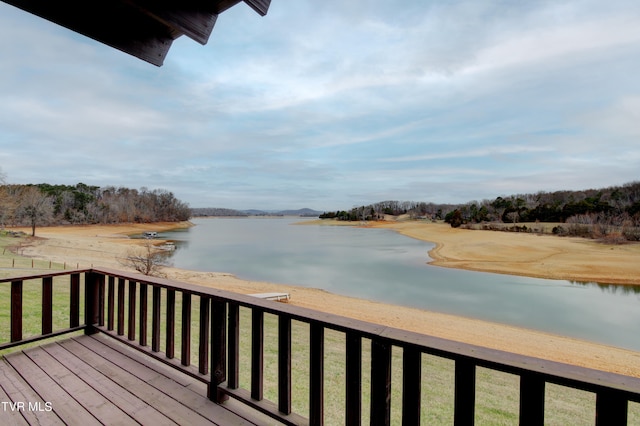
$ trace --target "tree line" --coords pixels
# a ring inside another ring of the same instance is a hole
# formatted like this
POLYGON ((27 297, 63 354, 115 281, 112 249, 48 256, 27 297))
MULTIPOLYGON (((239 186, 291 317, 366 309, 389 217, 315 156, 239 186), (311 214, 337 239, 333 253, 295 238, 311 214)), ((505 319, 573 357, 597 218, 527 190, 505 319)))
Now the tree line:
POLYGON ((93 186, 80 183, 76 185, 54 185, 43 183, 22 185, 10 184, 0 185, 0 226, 31 226, 33 235, 37 225, 95 224, 173 222, 188 220, 191 216, 191 211, 188 205, 177 199, 171 192, 160 189, 150 190, 146 188, 134 189, 110 186, 104 187, 93 186))
POLYGON ((526 227, 516 225, 525 222, 550 222, 563 224, 556 227, 553 232, 562 235, 570 235, 640 241, 640 182, 631 182, 620 186, 574 191, 539 192, 530 194, 517 194, 509 196, 499 196, 493 200, 473 201, 463 204, 441 204, 405 201, 384 201, 366 206, 354 207, 350 210, 323 213, 319 218, 330 218, 353 221, 374 220, 382 219, 386 215, 408 215, 412 218, 437 220, 441 219, 455 227, 472 224, 493 222, 511 224, 514 229, 527 231, 526 227))
POLYGON ((408 201, 401 201, 387 200, 364 206, 354 207, 349 211, 344 210, 332 212, 325 212, 318 217, 321 219, 332 219, 348 221, 359 221, 382 220, 386 214, 396 216, 408 214, 411 219, 443 219, 445 215, 456 207, 456 205, 450 204, 442 204, 408 201))

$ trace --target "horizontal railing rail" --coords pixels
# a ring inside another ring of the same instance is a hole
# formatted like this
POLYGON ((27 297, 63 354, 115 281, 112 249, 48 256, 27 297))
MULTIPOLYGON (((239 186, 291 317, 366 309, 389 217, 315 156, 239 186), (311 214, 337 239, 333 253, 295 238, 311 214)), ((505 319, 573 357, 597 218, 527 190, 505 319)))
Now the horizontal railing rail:
POLYGON ((11 341, 0 345, 0 349, 27 342, 22 337, 22 318, 21 282, 39 279, 42 283, 42 335, 27 339, 35 340, 82 329, 88 334, 102 332, 208 384, 208 397, 220 404, 230 396, 286 424, 323 424, 325 416, 325 331, 332 330, 344 333, 344 369, 345 381, 344 420, 349 425, 362 424, 363 410, 368 409, 371 424, 391 424, 392 348, 402 348, 402 366, 401 385, 402 391, 401 414, 402 424, 419 424, 421 416, 423 354, 449 359, 454 363, 453 415, 455 424, 473 424, 475 420, 477 371, 479 367, 516 375, 519 379, 519 424, 543 425, 545 417, 545 389, 547 384, 554 384, 594 393, 596 397, 594 417, 597 425, 626 425, 629 402, 640 402, 640 379, 486 348, 439 338, 216 289, 102 268, 0 280, 0 285, 11 283, 11 341), (292 400, 296 391, 292 385, 292 321, 308 324, 308 413, 293 413, 292 400), (277 401, 264 399, 265 314, 274 315, 277 320, 277 401), (51 279, 63 275, 70 277, 69 328, 55 331, 51 327, 51 279), (240 312, 241 308, 250 311, 250 345, 249 388, 241 389, 240 374, 244 372, 240 362, 241 320, 248 321, 240 312), (363 353, 369 354, 371 388, 368 407, 363 407, 363 353), (79 293, 80 275, 84 275, 84 324, 79 324, 80 312, 79 293), (191 365, 192 341, 197 341, 196 367, 191 365), (370 341, 370 351, 363 350, 364 340, 370 341), (198 337, 191 336, 193 323, 198 337))

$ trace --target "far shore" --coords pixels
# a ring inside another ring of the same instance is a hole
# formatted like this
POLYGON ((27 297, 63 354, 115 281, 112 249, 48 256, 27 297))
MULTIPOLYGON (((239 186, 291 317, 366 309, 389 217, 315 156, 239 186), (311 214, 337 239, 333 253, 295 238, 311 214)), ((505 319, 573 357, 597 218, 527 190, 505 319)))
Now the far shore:
MULTIPOLYGON (((224 272, 197 272, 168 267, 163 269, 167 278, 241 293, 286 292, 291 295, 291 304, 435 336, 531 356, 633 376, 640 377, 640 352, 632 351, 521 328, 456 316, 403 307, 333 294, 322 290, 264 282, 246 281, 224 272)), ((410 237, 435 243, 435 247, 429 254, 433 265, 473 270, 565 280, 640 285, 640 244, 606 245, 588 240, 552 236, 455 229, 446 224, 414 221, 355 223, 350 225, 392 229, 410 237)), ((130 234, 140 234, 145 231, 163 231, 193 225, 189 222, 169 223, 45 227, 36 229, 36 238, 29 238, 19 250, 22 255, 61 263, 74 264, 79 263, 81 267, 98 266, 125 269, 118 259, 124 257, 133 244, 141 244, 144 240, 128 238, 130 234)), ((30 234, 30 229, 16 228, 24 231, 30 234)), ((310 225, 317 221, 304 221, 310 225)))
POLYGON ((360 226, 392 229, 406 236, 434 243, 435 247, 429 253, 433 265, 445 267, 539 278, 611 284, 640 285, 640 243, 629 243, 616 245, 608 244, 585 238, 493 231, 473 230, 452 228, 448 224, 408 220, 371 222, 360 226))

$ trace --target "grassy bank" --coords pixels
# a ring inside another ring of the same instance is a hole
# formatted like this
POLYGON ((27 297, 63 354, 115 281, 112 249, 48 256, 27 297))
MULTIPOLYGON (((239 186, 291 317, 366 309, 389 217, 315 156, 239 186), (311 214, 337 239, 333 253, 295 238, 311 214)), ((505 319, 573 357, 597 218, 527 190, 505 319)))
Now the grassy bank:
POLYGON ((80 267, 89 267, 90 265, 71 264, 59 263, 48 260, 37 259, 26 257, 22 255, 22 249, 30 243, 29 238, 23 234, 4 231, 0 231, 0 278, 25 273, 32 274, 24 270, 31 270, 36 273, 48 270, 57 270, 72 269, 80 267))

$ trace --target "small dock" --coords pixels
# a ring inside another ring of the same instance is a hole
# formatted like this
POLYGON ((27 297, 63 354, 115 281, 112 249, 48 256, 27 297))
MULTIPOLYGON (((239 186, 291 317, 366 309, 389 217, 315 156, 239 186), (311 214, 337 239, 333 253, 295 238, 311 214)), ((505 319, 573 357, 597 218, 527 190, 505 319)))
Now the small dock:
POLYGON ((260 298, 260 299, 276 301, 287 303, 290 299, 290 294, 288 293, 284 293, 273 292, 269 293, 261 293, 249 294, 249 296, 260 298))

